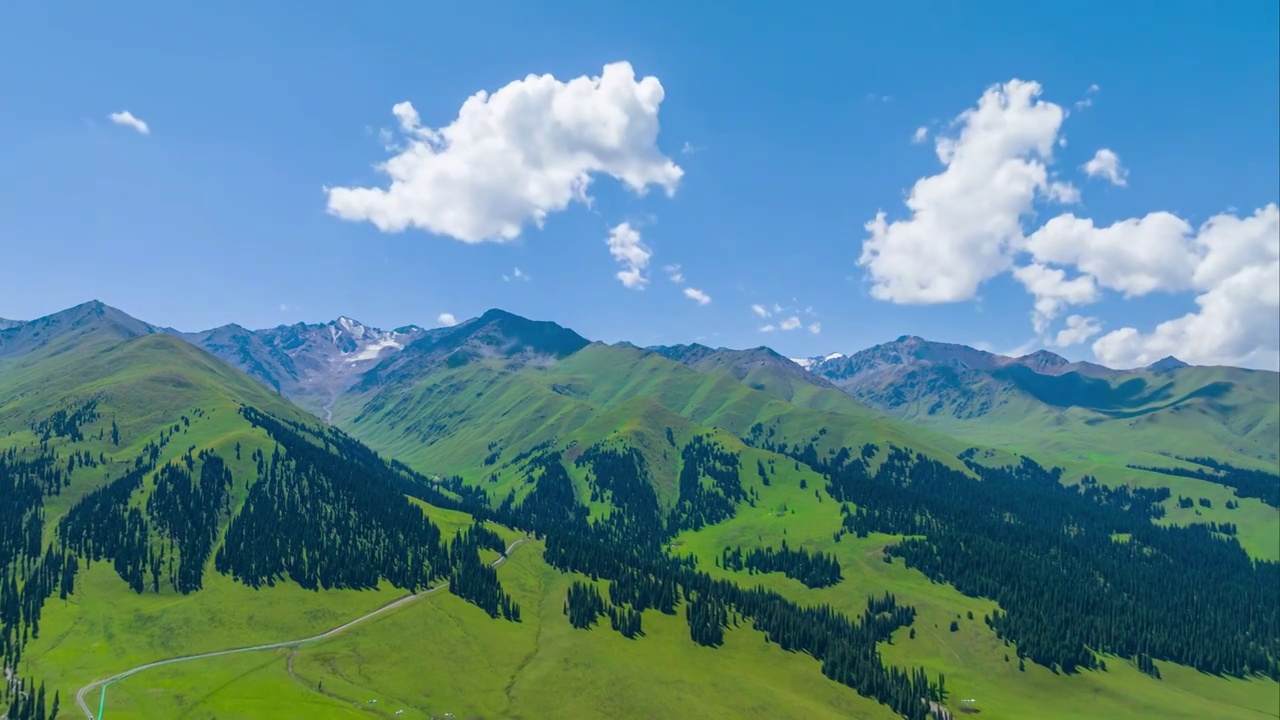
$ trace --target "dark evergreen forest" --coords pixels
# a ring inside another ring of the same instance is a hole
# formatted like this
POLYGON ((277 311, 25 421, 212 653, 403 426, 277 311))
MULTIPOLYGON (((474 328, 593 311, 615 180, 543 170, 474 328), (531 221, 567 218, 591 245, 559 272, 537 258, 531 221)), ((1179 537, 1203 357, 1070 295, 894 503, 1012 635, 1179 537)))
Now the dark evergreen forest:
MULTIPOLYGON (((643 455, 634 448, 600 444, 585 449, 572 460, 585 474, 589 499, 610 504, 611 512, 594 517, 583 503, 561 455, 548 445, 518 455, 529 477, 527 486, 493 504, 480 485, 456 476, 435 480, 379 455, 338 430, 286 422, 246 406, 240 413, 270 438, 270 452, 252 450, 250 477, 237 477, 223 456, 191 448, 162 465, 161 452, 189 422, 186 418, 162 431, 130 462, 112 462, 73 446, 90 434, 107 441, 107 421, 88 400, 31 425, 38 441, 0 454, 0 644, 5 668, 18 668, 25 645, 39 634, 44 601, 73 594, 78 570, 105 561, 136 592, 197 592, 207 565, 254 588, 288 581, 309 588, 371 589, 385 583, 417 593, 447 579, 450 592, 497 618, 519 623, 520 610, 486 559, 507 551, 490 521, 543 539, 548 564, 591 580, 572 583, 563 606, 570 625, 588 631, 607 617, 611 630, 641 642, 645 610, 685 618, 693 642, 716 648, 732 626, 750 625, 783 649, 815 657, 825 675, 913 720, 927 718, 930 702, 945 699, 945 679, 883 664, 876 646, 915 621, 915 610, 888 594, 870 597, 857 617, 826 606, 803 606, 746 579, 757 573, 780 572, 814 589, 842 581, 836 557, 789 546, 724 549, 715 562, 743 575, 738 582, 714 579, 691 558, 667 551, 676 534, 727 520, 758 497, 743 487, 741 457, 704 435, 681 447, 675 501, 664 510, 643 455), (45 545, 44 499, 64 491, 74 469, 107 466, 113 478, 72 505, 45 545), (407 496, 471 514, 475 522, 448 539, 407 496), (248 493, 241 507, 233 508, 236 488, 248 493), (146 503, 130 502, 146 489, 146 503)), ((994 599, 1001 608, 983 620, 1023 658, 1059 670, 1102 669, 1099 652, 1130 658, 1145 672, 1159 678, 1158 661, 1182 663, 1213 674, 1280 676, 1280 564, 1251 560, 1235 539, 1232 523, 1158 526, 1169 491, 1103 486, 1090 477, 1074 486, 1062 485, 1060 472, 1024 458, 1017 466, 987 467, 962 454, 963 469, 901 448, 868 446, 818 451, 817 437, 804 444, 782 442, 758 424, 744 440, 820 472, 843 515, 834 537, 879 533, 907 537, 888 544, 885 555, 967 594, 994 599)), ((60 697, 16 672, 0 693, 11 720, 49 720, 60 697)), ((1198 457, 1203 471, 1154 470, 1221 482, 1274 505, 1276 478, 1198 457)), ((767 486, 773 469, 758 461, 755 472, 767 486)), ((110 421, 110 441, 119 445, 119 428, 110 421)))
POLYGON ((986 467, 966 458, 965 465, 979 480, 928 457, 891 447, 874 473, 868 469, 869 446, 857 458, 844 449, 821 458, 812 442, 804 447, 773 442, 759 425, 747 439, 756 444, 794 457, 827 476, 830 495, 845 503, 843 531, 863 536, 871 532, 916 536, 889 546, 885 552, 937 581, 949 583, 968 595, 995 599, 1002 608, 986 621, 998 634, 1017 643, 1019 656, 1067 672, 1100 666, 1095 653, 1113 653, 1154 669, 1153 659, 1182 663, 1206 672, 1243 676, 1258 673, 1280 678, 1280 563, 1252 560, 1233 537, 1216 535, 1208 526, 1170 527, 1152 523, 1165 513, 1159 503, 1170 498, 1168 489, 1107 488, 1089 477, 1075 487, 1060 483, 1061 470, 1043 468, 1027 457, 1016 467, 986 467))
POLYGON ((1240 468, 1208 458, 1198 457, 1181 457, 1177 459, 1203 466, 1195 469, 1151 467, 1129 464, 1130 468, 1170 475, 1193 478, 1225 486, 1234 490, 1237 497, 1246 498, 1256 498, 1273 507, 1280 508, 1280 475, 1259 470, 1240 468))

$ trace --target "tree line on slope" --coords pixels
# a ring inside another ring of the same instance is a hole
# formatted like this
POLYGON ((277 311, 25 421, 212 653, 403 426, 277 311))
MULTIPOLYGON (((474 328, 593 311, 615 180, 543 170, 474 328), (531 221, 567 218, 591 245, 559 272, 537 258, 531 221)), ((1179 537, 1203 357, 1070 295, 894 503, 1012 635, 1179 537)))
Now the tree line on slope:
POLYGON ((717 563, 725 569, 737 571, 747 570, 751 573, 781 572, 811 588, 829 587, 842 581, 840 566, 834 556, 823 552, 810 552, 803 548, 791 549, 784 538, 779 549, 768 548, 752 548, 744 553, 741 545, 734 548, 725 547, 717 563))
POLYGON ((1129 464, 1129 468, 1173 476, 1193 478, 1220 485, 1233 489, 1238 498, 1256 498, 1274 508, 1280 508, 1280 475, 1266 471, 1240 468, 1205 457, 1180 457, 1177 459, 1203 466, 1195 469, 1177 468, 1167 468, 1129 464))
POLYGON ((935 581, 947 582, 965 594, 995 599, 1002 608, 987 620, 1000 636, 1017 643, 1019 656, 1066 672, 1101 666, 1096 653, 1113 653, 1153 669, 1152 659, 1181 663, 1212 674, 1280 676, 1280 564, 1250 559, 1234 538, 1217 537, 1205 526, 1174 527, 1157 525, 1170 491, 1101 486, 1091 477, 1074 487, 1061 484, 1061 469, 1048 470, 1026 458, 1017 466, 987 467, 965 458, 967 467, 980 481, 933 459, 892 446, 872 473, 865 452, 857 457, 842 450, 821 457, 812 442, 805 447, 772 442, 758 427, 747 439, 755 444, 794 457, 827 476, 830 495, 845 503, 842 531, 864 536, 871 531, 908 537, 886 547, 886 558, 899 557, 935 581))
MULTIPOLYGON (((317 437, 300 427, 243 407, 244 416, 278 441, 272 457, 255 450, 259 480, 252 485, 244 509, 232 518, 214 564, 218 570, 254 586, 288 580, 307 587, 376 587, 380 580, 415 591, 442 577, 457 580, 455 594, 497 616, 519 622, 519 606, 502 591, 492 567, 480 564, 479 549, 505 550, 497 533, 478 525, 460 532, 451 543, 443 542, 438 528, 406 498, 401 486, 412 485, 416 494, 449 508, 462 502, 343 435, 317 437)), ((84 495, 58 523, 51 541, 42 547, 44 532, 43 498, 61 492, 71 474, 49 442, 0 452, 0 574, 0 657, 11 681, 0 690, 0 700, 10 704, 9 718, 45 720, 46 714, 35 680, 16 677, 25 645, 39 636, 43 604, 56 592, 64 599, 75 592, 76 573, 96 562, 108 562, 132 590, 159 592, 162 571, 167 565, 169 582, 178 593, 198 592, 222 522, 231 515, 229 490, 236 481, 225 461, 213 451, 190 448, 175 460, 159 466, 160 450, 190 422, 185 418, 148 443, 118 477, 84 495), (150 491, 141 507, 131 501, 144 489, 150 491)), ((46 424, 51 437, 86 438, 81 427, 93 417, 87 412, 61 414, 46 424)))
MULTIPOLYGON (((824 675, 888 706, 911 720, 922 720, 929 715, 928 701, 942 701, 945 679, 930 680, 922 669, 907 671, 885 665, 875 646, 890 639, 893 631, 914 621, 914 608, 898 605, 892 596, 869 600, 867 609, 857 621, 827 605, 805 608, 761 587, 748 589, 697 570, 694 557, 674 557, 664 552, 664 544, 698 512, 675 512, 664 522, 653 513, 657 496, 614 507, 605 518, 589 518, 586 507, 580 504, 559 452, 549 451, 532 458, 527 467, 533 487, 519 504, 512 493, 496 509, 481 505, 462 507, 473 515, 531 532, 545 540, 544 559, 555 568, 609 582, 610 601, 606 604, 597 592, 578 589, 566 601, 566 612, 576 627, 589 626, 609 606, 641 613, 650 607, 673 616, 682 601, 692 641, 717 647, 732 618, 748 621, 770 641, 788 651, 805 652, 821 662, 824 675)), ((581 454, 592 467, 594 482, 614 494, 636 499, 654 493, 643 456, 634 451, 596 446, 581 454)), ((682 482, 680 499, 690 509, 705 501, 708 491, 723 494, 725 486, 741 501, 746 493, 734 493, 724 471, 709 490, 700 483, 682 482)), ((721 471, 738 463, 728 460, 722 448, 700 443, 687 456, 695 462, 712 464, 721 471)))

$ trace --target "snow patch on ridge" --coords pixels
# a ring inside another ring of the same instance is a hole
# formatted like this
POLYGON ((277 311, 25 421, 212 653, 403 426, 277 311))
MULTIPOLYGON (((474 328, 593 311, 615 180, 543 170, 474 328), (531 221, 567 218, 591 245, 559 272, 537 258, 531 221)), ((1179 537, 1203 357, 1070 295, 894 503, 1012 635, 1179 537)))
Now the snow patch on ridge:
POLYGON ((355 362, 376 359, 383 350, 387 348, 392 347, 398 350, 403 349, 403 346, 393 335, 384 337, 369 344, 360 351, 349 358, 347 362, 355 362))

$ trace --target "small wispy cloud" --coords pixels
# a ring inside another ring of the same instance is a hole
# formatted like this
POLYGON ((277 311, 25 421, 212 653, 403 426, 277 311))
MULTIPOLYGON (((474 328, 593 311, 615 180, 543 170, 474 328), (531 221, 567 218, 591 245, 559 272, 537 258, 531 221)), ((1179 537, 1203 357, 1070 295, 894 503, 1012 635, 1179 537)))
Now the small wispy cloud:
POLYGON ((912 137, 912 142, 916 144, 922 143, 928 138, 929 132, 927 127, 922 126, 917 128, 912 137))
POLYGON ((779 303, 773 303, 772 306, 758 303, 750 305, 751 312, 759 318, 773 321, 758 328, 760 332, 789 331, 803 328, 814 334, 819 334, 821 330, 821 323, 816 321, 810 322, 807 326, 801 316, 810 316, 808 320, 813 320, 817 313, 812 306, 801 306, 797 298, 792 298, 786 307, 779 303))
POLYGON ((522 280, 527 282, 531 280, 531 277, 517 266, 513 270, 511 274, 502 274, 502 278, 504 282, 510 282, 514 280, 522 280))
POLYGON ((150 130, 148 124, 128 111, 124 111, 111 113, 108 117, 113 124, 131 128, 143 135, 150 135, 150 130))
POLYGON ((665 271, 670 281, 677 284, 684 283, 685 278, 680 264, 665 265, 663 269, 665 271))
POLYGON ((696 288, 688 287, 683 290, 684 295, 701 305, 708 305, 711 301, 711 297, 701 290, 696 288))
POLYGON ((1098 92, 1101 88, 1095 83, 1090 85, 1086 91, 1085 96, 1074 104, 1075 109, 1081 109, 1089 107, 1093 104, 1092 96, 1098 92))
POLYGON ((648 265, 653 253, 642 241, 640 232, 629 224, 624 222, 612 228, 606 242, 611 254, 618 263, 624 266, 623 270, 617 272, 616 276, 624 286, 630 289, 643 290, 649 279, 643 274, 648 265))
POLYGON ((688 141, 685 141, 681 149, 682 154, 688 155, 703 151, 707 148, 704 146, 694 144, 688 141))
POLYGON ((1117 154, 1108 148, 1103 148, 1098 150, 1093 158, 1084 164, 1082 168, 1089 177, 1100 177, 1117 186, 1126 186, 1128 170, 1123 167, 1117 154))

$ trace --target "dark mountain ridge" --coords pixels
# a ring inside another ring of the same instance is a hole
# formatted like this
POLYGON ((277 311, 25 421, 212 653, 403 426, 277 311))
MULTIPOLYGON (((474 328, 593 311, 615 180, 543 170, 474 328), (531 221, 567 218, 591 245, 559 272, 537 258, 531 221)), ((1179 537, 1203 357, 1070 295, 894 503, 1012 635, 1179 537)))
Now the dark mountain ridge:
POLYGON ((354 389, 358 391, 369 391, 381 385, 397 382, 411 376, 425 373, 438 366, 459 366, 476 360, 502 359, 513 369, 563 358, 587 346, 590 342, 577 333, 550 321, 535 321, 498 309, 490 309, 480 316, 449 327, 425 331, 421 337, 397 354, 382 361, 365 373, 354 389))
POLYGON ((29 354, 45 348, 55 351, 60 344, 74 343, 77 338, 104 331, 107 336, 122 339, 162 332, 161 328, 145 323, 99 301, 93 300, 41 318, 0 329, 0 357, 15 357, 29 354))

